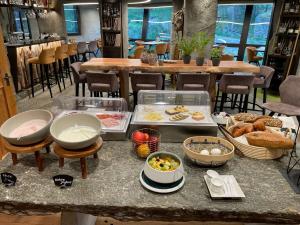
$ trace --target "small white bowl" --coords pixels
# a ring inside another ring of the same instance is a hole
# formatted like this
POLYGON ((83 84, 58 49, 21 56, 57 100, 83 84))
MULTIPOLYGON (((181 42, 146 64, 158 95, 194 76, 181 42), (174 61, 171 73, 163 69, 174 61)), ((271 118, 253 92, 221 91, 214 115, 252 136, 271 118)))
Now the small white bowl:
POLYGON ((182 160, 176 155, 172 153, 166 152, 157 152, 153 153, 148 156, 144 166, 144 172, 145 174, 149 179, 158 183, 166 184, 173 183, 179 180, 183 177, 184 173, 184 170, 182 160), (179 167, 172 171, 160 171, 156 169, 155 169, 149 165, 149 161, 152 157, 156 157, 157 156, 169 156, 179 162, 179 167))
POLYGON ((46 138, 49 134, 49 129, 51 124, 53 120, 53 116, 51 112, 50 112, 46 110, 39 109, 35 110, 31 110, 20 113, 14 116, 9 119, 3 124, 2 125, 0 129, 0 135, 10 143, 13 145, 23 146, 28 145, 34 144, 40 142, 46 138), (10 137, 11 132, 17 128, 24 123, 34 119, 38 119, 45 120, 47 123, 44 127, 32 134, 18 138, 14 137, 10 137))
POLYGON ((223 189, 224 184, 223 180, 217 177, 218 178, 213 178, 210 180, 211 184, 212 191, 216 193, 223 193, 224 191, 224 187, 223 189))
POLYGON ((76 150, 85 148, 95 143, 99 137, 100 136, 101 128, 101 122, 95 116, 88 114, 83 113, 79 113, 77 114, 65 115, 54 120, 50 128, 50 131, 51 135, 57 144, 66 149, 76 150), (76 125, 81 126, 85 126, 90 127, 96 130, 96 134, 92 137, 83 141, 72 141, 72 142, 60 139, 59 137, 62 132, 67 129, 76 125))
POLYGON ((214 170, 207 170, 207 172, 206 172, 210 179, 215 178, 219 178, 220 174, 219 176, 219 173, 214 170))

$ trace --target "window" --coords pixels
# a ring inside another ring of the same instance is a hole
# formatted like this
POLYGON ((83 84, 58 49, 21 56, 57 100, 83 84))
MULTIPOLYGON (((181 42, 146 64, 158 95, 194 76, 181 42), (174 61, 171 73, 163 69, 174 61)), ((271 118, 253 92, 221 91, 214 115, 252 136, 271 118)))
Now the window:
POLYGON ((141 39, 142 37, 143 19, 144 13, 144 9, 142 8, 128 8, 128 35, 129 39, 141 39))
POLYGON ((14 14, 15 28, 15 32, 22 32, 23 34, 23 38, 24 38, 28 37, 29 39, 30 33, 30 28, 29 30, 28 20, 24 11, 25 10, 22 10, 14 8, 14 14))
POLYGON ((70 35, 79 35, 80 33, 80 27, 79 22, 80 24, 79 17, 79 10, 77 6, 73 6, 67 5, 69 6, 64 6, 65 21, 66 25, 67 34, 70 35))
POLYGON ((267 42, 271 20, 273 8, 273 3, 262 3, 258 4, 218 4, 218 16, 215 37, 215 44, 226 45, 225 52, 227 54, 231 54, 237 57, 238 60, 247 60, 246 56, 245 48, 248 46, 254 46, 260 49, 258 54, 263 56, 267 42))
POLYGON ((147 35, 146 39, 151 40, 155 40, 157 36, 158 37, 162 40, 170 40, 172 25, 171 21, 172 15, 172 7, 163 7, 159 8, 155 8, 149 9, 149 17, 148 24, 147 35))
POLYGON ((172 6, 163 6, 158 8, 144 8, 132 7, 128 8, 128 36, 130 41, 139 39, 146 40, 154 40, 158 37, 165 42, 170 40, 172 25, 172 16, 173 10, 172 6))

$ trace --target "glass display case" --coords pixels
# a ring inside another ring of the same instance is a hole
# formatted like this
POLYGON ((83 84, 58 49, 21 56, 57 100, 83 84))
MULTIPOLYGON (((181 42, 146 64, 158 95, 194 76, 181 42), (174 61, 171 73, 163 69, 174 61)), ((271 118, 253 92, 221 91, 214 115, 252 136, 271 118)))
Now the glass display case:
POLYGON ((127 140, 127 131, 131 117, 131 112, 128 112, 128 108, 125 99, 119 98, 100 98, 78 97, 74 97, 60 96, 54 100, 53 104, 52 109, 53 114, 57 117, 70 114, 79 113, 86 113, 94 115, 101 121, 102 128, 101 129, 102 132, 101 137, 105 140, 127 140))
POLYGON ((163 142, 182 142, 188 137, 197 135, 202 136, 202 135, 209 136, 217 136, 218 127, 212 118, 211 113, 209 93, 204 91, 152 91, 144 90, 138 92, 138 104, 135 108, 131 123, 130 129, 133 130, 148 127, 158 129, 161 133, 163 142))

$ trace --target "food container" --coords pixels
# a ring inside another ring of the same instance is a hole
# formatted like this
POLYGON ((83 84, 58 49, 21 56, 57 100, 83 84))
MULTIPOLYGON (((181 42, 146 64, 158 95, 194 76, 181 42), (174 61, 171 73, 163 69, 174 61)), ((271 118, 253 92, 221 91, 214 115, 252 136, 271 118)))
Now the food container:
POLYGON ((54 120, 50 128, 50 132, 53 138, 57 144, 66 149, 76 150, 77 149, 82 149, 87 147, 95 143, 99 137, 100 136, 101 128, 101 122, 94 116, 89 114, 81 113, 79 114, 65 115, 54 120), (60 135, 62 132, 74 126, 83 126, 92 128, 96 131, 95 134, 91 136, 83 141, 77 141, 75 138, 74 141, 67 141, 61 138, 60 135))
POLYGON ((141 158, 147 158, 150 154, 159 150, 160 140, 160 133, 156 130, 148 128, 143 128, 145 129, 140 129, 133 132, 132 131, 131 139, 133 144, 133 148, 137 155, 141 158))
POLYGON ((183 167, 182 160, 176 155, 172 153, 166 152, 156 152, 151 154, 150 154, 147 159, 144 166, 144 172, 147 177, 151 180, 158 183, 167 184, 173 183, 179 180, 183 177, 184 173, 184 169, 183 167), (175 170, 171 171, 161 171, 153 168, 149 163, 149 162, 152 158, 153 157, 158 157, 156 156, 165 157, 170 157, 175 160, 179 162, 179 165, 175 170))
POLYGON ((49 129, 51 124, 53 120, 53 116, 52 113, 46 110, 39 109, 37 110, 31 110, 17 114, 9 119, 1 126, 0 131, 1 136, 6 140, 13 145, 23 146, 28 145, 34 144, 40 142, 46 138, 49 134, 49 129), (14 138, 10 137, 11 132, 25 123, 30 121, 32 120, 45 120, 47 123, 44 127, 29 135, 23 136, 19 138, 14 138))
POLYGON ((234 157, 234 147, 231 143, 224 139, 217 137, 195 136, 196 137, 191 137, 185 140, 183 144, 183 148, 186 155, 190 160, 199 165, 208 166, 219 166, 225 164, 226 162, 234 157), (220 155, 206 155, 200 154, 200 150, 208 149, 211 148, 216 148, 223 149, 223 153, 220 155))
POLYGON ((217 123, 212 119, 209 93, 205 91, 180 91, 158 90, 142 90, 138 92, 138 104, 135 108, 130 125, 131 132, 142 128, 150 128, 158 130, 161 134, 161 142, 171 143, 172 142, 183 142, 186 138, 197 135, 206 136, 217 136, 218 130, 217 123), (196 113, 201 113, 204 117, 201 119, 195 119, 194 114, 196 113), (174 110, 179 107, 186 109, 186 111, 176 113, 174 110), (179 115, 185 117, 182 119, 175 120, 174 117, 179 115))

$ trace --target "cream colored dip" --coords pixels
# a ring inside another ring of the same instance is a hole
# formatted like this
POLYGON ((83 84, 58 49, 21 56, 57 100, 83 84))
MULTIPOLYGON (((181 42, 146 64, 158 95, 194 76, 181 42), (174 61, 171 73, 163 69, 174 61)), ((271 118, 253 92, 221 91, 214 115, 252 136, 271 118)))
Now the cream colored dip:
POLYGON ((86 126, 80 126, 76 125, 71 127, 70 127, 60 133, 58 137, 60 140, 68 142, 79 142, 87 140, 93 137, 97 134, 97 131, 94 129, 90 127, 86 126))
POLYGON ((40 130, 46 126, 47 125, 47 121, 40 119, 32 119, 34 120, 30 120, 22 124, 18 127, 13 130, 9 135, 10 138, 18 138, 30 135, 40 130))

